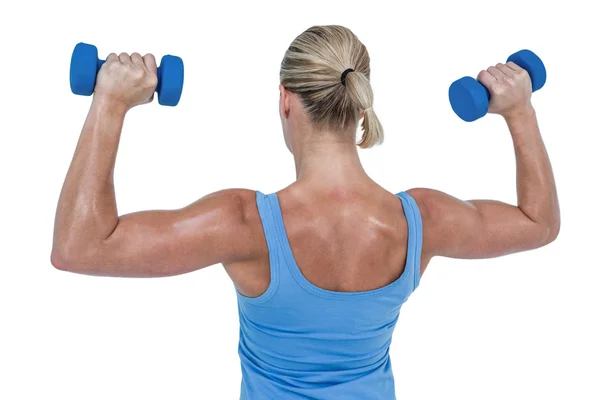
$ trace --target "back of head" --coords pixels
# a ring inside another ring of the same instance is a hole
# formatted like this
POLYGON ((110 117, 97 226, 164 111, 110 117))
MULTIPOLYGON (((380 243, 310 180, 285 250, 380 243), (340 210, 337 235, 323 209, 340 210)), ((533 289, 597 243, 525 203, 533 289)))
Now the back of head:
POLYGON ((363 135, 358 145, 362 148, 368 148, 383 142, 383 129, 373 109, 373 94, 370 82, 370 59, 366 48, 352 31, 342 26, 329 25, 327 26, 313 26, 297 37, 291 44, 286 52, 281 65, 280 82, 285 88, 299 96, 311 120, 318 128, 336 131, 347 128, 351 125, 356 124, 361 112, 365 111, 362 125, 363 135), (349 69, 354 70, 345 73, 342 83, 342 74, 349 69))

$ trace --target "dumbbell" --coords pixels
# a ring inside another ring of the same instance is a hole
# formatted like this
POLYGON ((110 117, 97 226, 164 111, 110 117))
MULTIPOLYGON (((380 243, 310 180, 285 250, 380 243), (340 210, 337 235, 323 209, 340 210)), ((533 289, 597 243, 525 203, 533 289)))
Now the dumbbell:
MULTIPOLYGON (((480 83, 475 79, 467 76, 457 80, 450 85, 449 92, 449 99, 453 110, 459 117, 465 121, 470 122, 482 117, 488 113, 489 101, 491 97, 489 91, 480 83)), ((508 57, 507 62, 513 62, 527 71, 531 79, 532 85, 532 91, 536 91, 543 87, 546 81, 546 70, 544 65, 540 58, 530 50, 521 50, 508 57)))
MULTIPOLYGON (((94 45, 83 43, 78 43, 75 47, 72 55, 70 67, 70 83, 71 89, 74 94, 89 96, 93 93, 96 81, 96 75, 105 61, 98 59, 98 50, 94 45)), ((160 65, 157 70, 158 82, 156 90, 158 94, 158 101, 160 105, 174 106, 178 104, 182 93, 184 74, 183 60, 179 57, 171 55, 166 55, 162 57, 160 65)))

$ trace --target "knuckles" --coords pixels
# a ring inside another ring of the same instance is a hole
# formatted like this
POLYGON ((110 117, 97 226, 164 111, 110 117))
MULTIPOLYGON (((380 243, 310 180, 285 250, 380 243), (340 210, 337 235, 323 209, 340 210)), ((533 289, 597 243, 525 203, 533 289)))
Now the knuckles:
POLYGON ((500 82, 493 84, 490 91, 491 91, 493 95, 497 96, 501 96, 506 93, 507 89, 506 85, 504 85, 500 82))
POLYGON ((139 82, 147 80, 152 80, 152 75, 146 72, 146 71, 142 66, 133 64, 125 63, 120 62, 119 59, 113 60, 108 60, 108 58, 106 63, 108 68, 108 71, 112 76, 116 76, 120 75, 132 80, 132 81, 139 82))
POLYGON ((512 77, 506 76, 508 77, 504 77, 503 81, 510 86, 515 86, 516 82, 515 81, 512 77))
POLYGON ((148 70, 140 53, 132 53, 130 57, 127 53, 122 53, 118 56, 114 53, 110 53, 102 69, 102 76, 101 80, 102 90, 112 95, 122 99, 133 106, 137 104, 141 104, 152 101, 153 95, 153 89, 157 88, 158 79, 156 74, 148 70))
POLYGON ((149 88, 153 88, 157 86, 158 84, 158 79, 156 75, 152 75, 152 74, 148 76, 147 83, 149 88))

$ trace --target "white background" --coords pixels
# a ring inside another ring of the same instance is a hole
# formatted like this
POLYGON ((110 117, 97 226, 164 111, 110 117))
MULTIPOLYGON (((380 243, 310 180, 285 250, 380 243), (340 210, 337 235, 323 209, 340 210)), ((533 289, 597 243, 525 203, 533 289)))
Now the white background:
POLYGON ((175 109, 154 104, 133 109, 127 116, 118 155, 115 180, 119 212, 181 207, 219 188, 244 187, 270 193, 290 184, 295 177, 293 159, 284 146, 278 113, 278 72, 284 52, 294 38, 312 25, 341 24, 353 30, 370 51, 375 109, 385 129, 385 144, 359 153, 372 178, 394 193, 416 186, 434 187, 463 199, 487 198, 516 203, 514 154, 510 137, 501 117, 490 115, 469 125, 453 114, 447 99, 448 85, 457 78, 475 74, 523 47, 536 51, 548 68, 548 84, 533 96, 543 136, 554 167, 562 213, 560 238, 543 249, 487 260, 433 259, 418 288, 402 309, 391 350, 398 399, 599 399, 599 295, 598 196, 599 149, 598 16, 591 1, 437 1, 399 2, 385 1, 209 2, 175 1, 120 1, 62 1, 6 2, 0 11, 2 51, 0 58, 0 157, 2 180, 2 263, 0 270, 0 399, 234 399, 239 397, 238 322, 234 288, 220 265, 185 275, 159 279, 100 278, 58 271, 50 265, 53 222, 59 192, 92 98, 71 95, 68 79, 70 56, 77 41, 97 44, 101 56, 120 51, 180 55, 186 64, 185 86, 181 102, 175 109))

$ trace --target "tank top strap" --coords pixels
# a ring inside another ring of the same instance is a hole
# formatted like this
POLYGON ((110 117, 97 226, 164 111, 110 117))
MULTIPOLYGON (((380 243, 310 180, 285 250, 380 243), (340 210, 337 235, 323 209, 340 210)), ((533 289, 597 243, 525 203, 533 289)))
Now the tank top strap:
POLYGON ((280 253, 279 248, 279 240, 277 236, 279 235, 279 222, 277 218, 277 210, 275 209, 275 205, 273 201, 273 194, 265 194, 259 191, 256 191, 256 202, 268 248, 269 253, 272 254, 280 253))
POLYGON ((277 220, 278 210, 273 200, 274 194, 265 194, 257 190, 256 193, 256 203, 268 249, 270 269, 270 282, 266 291, 260 296, 251 298, 244 296, 237 292, 239 298, 243 299, 246 303, 263 303, 272 297, 275 293, 279 285, 280 277, 280 265, 284 255, 281 247, 279 235, 280 235, 279 221, 277 220))
POLYGON ((413 267, 414 285, 413 290, 418 287, 420 280, 420 272, 422 245, 423 238, 422 225, 422 218, 417 204, 413 197, 405 192, 403 191, 396 194, 401 200, 408 225, 408 235, 407 266, 413 267))

